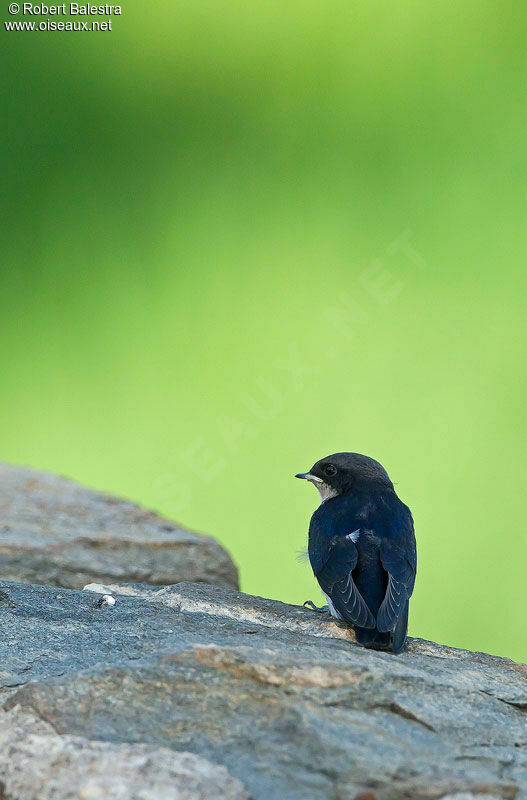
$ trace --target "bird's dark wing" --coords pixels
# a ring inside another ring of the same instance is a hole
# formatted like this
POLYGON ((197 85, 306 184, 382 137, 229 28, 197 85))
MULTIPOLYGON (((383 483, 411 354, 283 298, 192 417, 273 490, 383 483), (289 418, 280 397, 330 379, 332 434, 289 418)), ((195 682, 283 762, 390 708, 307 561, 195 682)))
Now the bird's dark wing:
POLYGON ((413 591, 416 572, 416 555, 415 540, 411 516, 405 521, 407 529, 402 531, 402 535, 398 537, 397 543, 390 539, 382 539, 380 550, 381 562, 389 577, 386 593, 377 615, 377 629, 382 632, 387 632, 393 630, 399 618, 406 612, 408 601, 413 591))
POLYGON ((376 620, 353 581, 352 572, 357 563, 358 553, 355 544, 350 536, 334 536, 328 543, 325 563, 315 574, 320 585, 325 594, 329 597, 335 609, 342 618, 348 622, 364 628, 372 629, 376 628, 376 620))

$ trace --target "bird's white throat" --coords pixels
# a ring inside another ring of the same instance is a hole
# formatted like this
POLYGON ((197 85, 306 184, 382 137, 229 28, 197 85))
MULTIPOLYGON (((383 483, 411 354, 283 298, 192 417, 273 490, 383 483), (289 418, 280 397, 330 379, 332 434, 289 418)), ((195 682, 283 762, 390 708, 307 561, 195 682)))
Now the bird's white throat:
POLYGON ((315 485, 319 492, 321 499, 321 504, 330 498, 335 497, 338 493, 335 489, 324 482, 320 481, 315 483, 315 485))
POLYGON ((327 484, 319 477, 310 473, 308 473, 302 476, 314 484, 318 490, 321 498, 321 504, 327 500, 337 495, 338 491, 331 487, 327 484))

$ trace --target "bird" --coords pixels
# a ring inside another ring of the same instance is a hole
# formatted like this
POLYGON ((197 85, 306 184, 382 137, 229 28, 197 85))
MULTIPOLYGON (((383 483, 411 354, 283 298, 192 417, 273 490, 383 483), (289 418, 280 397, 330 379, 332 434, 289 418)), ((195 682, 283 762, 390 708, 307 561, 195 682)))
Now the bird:
POLYGON ((417 568, 417 555, 413 519, 410 509, 398 498, 392 482, 383 466, 373 458, 353 452, 341 452, 326 457, 316 462, 309 471, 295 476, 313 483, 319 491, 321 503, 312 515, 309 528, 308 553, 313 572, 329 605, 318 609, 310 600, 304 604, 317 611, 329 610, 332 616, 353 626, 357 643, 367 648, 386 650, 399 654, 404 648, 407 636, 409 601, 413 591, 417 568))

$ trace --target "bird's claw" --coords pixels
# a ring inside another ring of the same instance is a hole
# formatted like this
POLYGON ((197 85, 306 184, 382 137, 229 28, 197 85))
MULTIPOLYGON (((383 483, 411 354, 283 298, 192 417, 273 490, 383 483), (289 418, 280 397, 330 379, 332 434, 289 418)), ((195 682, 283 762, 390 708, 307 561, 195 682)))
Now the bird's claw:
POLYGON ((327 605, 319 607, 316 606, 312 601, 308 600, 303 603, 303 607, 309 608, 314 611, 318 613, 330 612, 329 611, 329 606, 327 605))

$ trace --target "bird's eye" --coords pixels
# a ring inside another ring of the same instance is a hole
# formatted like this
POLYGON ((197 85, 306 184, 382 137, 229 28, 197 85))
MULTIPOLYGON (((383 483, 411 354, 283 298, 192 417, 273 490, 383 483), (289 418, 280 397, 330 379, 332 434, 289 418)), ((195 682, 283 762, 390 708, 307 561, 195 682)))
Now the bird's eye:
POLYGON ((335 466, 331 464, 329 464, 324 467, 324 473, 328 476, 332 476, 336 474, 337 470, 335 466))

